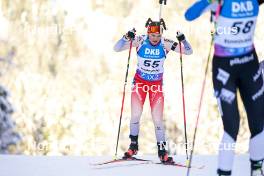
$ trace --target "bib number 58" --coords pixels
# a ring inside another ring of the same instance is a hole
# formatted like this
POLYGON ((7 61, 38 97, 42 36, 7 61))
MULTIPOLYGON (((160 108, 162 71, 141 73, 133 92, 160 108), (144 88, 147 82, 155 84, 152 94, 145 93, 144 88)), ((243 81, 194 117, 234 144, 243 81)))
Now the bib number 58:
POLYGON ((236 22, 233 24, 232 28, 235 28, 236 30, 236 31, 235 35, 239 34, 241 32, 245 34, 250 32, 252 27, 253 27, 254 23, 254 21, 250 20, 252 21, 249 21, 244 24, 242 21, 236 22))

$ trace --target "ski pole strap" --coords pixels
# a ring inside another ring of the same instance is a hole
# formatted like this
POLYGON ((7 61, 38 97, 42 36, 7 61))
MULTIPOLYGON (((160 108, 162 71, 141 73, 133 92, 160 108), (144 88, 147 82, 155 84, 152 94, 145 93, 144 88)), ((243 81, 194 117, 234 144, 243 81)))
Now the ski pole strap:
POLYGON ((167 4, 167 0, 159 0, 159 4, 163 4, 166 5, 167 4))

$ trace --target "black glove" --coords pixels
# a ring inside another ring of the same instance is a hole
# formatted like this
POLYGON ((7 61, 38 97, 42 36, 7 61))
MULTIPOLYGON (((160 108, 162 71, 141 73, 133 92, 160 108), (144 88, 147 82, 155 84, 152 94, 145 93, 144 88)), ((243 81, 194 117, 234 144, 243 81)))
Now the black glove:
POLYGON ((178 31, 176 37, 177 38, 179 42, 181 42, 185 40, 185 35, 182 33, 178 31))
POLYGON ((165 4, 166 6, 167 0, 163 0, 159 0, 159 4, 163 4, 163 1, 164 1, 164 6, 165 4))
POLYGON ((133 39, 131 40, 135 39, 136 33, 136 31, 133 27, 133 29, 127 32, 125 36, 125 38, 128 40, 130 40, 133 39))

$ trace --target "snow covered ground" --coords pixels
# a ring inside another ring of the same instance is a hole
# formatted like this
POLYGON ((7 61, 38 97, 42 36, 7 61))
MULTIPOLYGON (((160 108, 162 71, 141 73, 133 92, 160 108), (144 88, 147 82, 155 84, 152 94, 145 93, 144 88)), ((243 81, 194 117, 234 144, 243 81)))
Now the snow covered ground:
MULTIPOLYGON (((102 166, 95 166, 92 164, 111 160, 111 157, 83 157, 67 156, 63 157, 59 156, 51 156, 53 157, 45 156, 20 156, 0 155, 0 176, 149 176, 185 176, 187 168, 150 164, 138 164, 145 162, 132 161, 110 164, 102 166)), ((193 162, 194 167, 206 166, 202 169, 193 168, 191 171, 191 176, 215 176, 216 174, 217 156, 195 156, 193 162)), ((249 163, 247 155, 236 156, 233 176, 249 176, 249 163)), ((185 163, 185 156, 175 156, 174 159, 180 163, 185 163)), ((152 159, 158 162, 157 157, 151 156, 144 156, 143 159, 152 159)))

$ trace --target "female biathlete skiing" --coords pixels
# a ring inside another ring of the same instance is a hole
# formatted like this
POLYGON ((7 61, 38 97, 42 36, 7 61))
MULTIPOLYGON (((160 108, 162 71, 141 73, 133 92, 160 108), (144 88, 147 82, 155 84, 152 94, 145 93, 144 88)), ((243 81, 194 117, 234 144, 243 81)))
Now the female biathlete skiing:
POLYGON ((251 166, 251 176, 263 176, 262 165, 264 157, 264 134, 263 130, 264 124, 264 89, 263 78, 257 55, 255 49, 253 40, 257 19, 259 12, 259 7, 264 1, 264 0, 199 0, 187 10, 185 16, 187 20, 191 21, 197 18, 205 12, 210 10, 214 12, 220 7, 220 15, 216 18, 216 32, 214 36, 214 43, 213 72, 213 81, 215 93, 223 122, 224 130, 224 134, 219 148, 218 165, 218 176, 231 175, 235 151, 233 146, 236 142, 239 129, 240 120, 237 101, 237 90, 239 90, 247 115, 251 135, 249 147, 251 166))
POLYGON ((164 99, 162 86, 164 69, 163 66, 165 60, 168 53, 172 50, 176 52, 180 52, 180 46, 182 53, 188 55, 192 54, 192 48, 186 40, 184 35, 181 33, 177 33, 177 39, 184 45, 179 45, 177 42, 162 37, 163 31, 166 27, 162 18, 160 21, 153 21, 149 18, 146 24, 147 30, 147 35, 142 35, 136 36, 135 30, 131 30, 120 39, 116 44, 114 48, 115 51, 119 52, 130 48, 130 42, 132 39, 132 46, 136 48, 138 61, 137 68, 133 83, 131 97, 131 111, 130 134, 131 143, 127 152, 125 152, 124 157, 127 158, 137 154, 138 150, 138 138, 140 122, 140 118, 143 110, 143 106, 148 93, 151 109, 152 118, 154 123, 158 150, 158 156, 163 163, 174 163, 173 158, 168 156, 168 153, 166 149, 165 132, 163 122, 163 117, 164 99))

